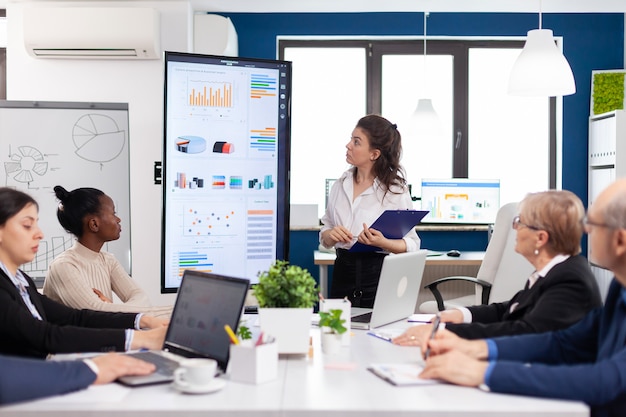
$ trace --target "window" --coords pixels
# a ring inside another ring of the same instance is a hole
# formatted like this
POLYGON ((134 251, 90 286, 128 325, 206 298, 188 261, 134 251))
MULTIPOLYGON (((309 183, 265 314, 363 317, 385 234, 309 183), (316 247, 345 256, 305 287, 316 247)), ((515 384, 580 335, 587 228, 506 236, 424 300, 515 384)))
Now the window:
POLYGON ((419 194, 421 178, 501 179, 501 204, 522 199, 526 193, 556 186, 556 99, 513 97, 506 93, 509 72, 523 45, 523 41, 491 40, 428 40, 426 57, 423 53, 423 40, 307 40, 279 39, 279 58, 294 62, 291 170, 291 202, 298 204, 317 203, 322 217, 325 207, 325 178, 337 178, 348 166, 345 161, 345 145, 358 119, 368 113, 380 114, 397 124, 403 138, 403 164, 414 195, 419 194), (425 136, 410 118, 418 99, 423 97, 431 98, 439 118, 439 127, 436 132, 425 136))

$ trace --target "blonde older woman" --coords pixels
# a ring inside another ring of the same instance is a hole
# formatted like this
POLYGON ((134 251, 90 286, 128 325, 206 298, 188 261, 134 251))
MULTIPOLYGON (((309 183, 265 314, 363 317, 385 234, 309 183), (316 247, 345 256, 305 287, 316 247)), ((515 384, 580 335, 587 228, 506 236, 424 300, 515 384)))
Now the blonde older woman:
MULTIPOLYGON (((447 310, 440 314, 446 329, 466 339, 473 339, 530 333, 537 333, 566 328, 578 321, 592 309, 602 305, 596 281, 589 267, 587 259, 580 255, 580 243, 583 231, 584 206, 573 192, 552 190, 528 194, 519 205, 519 215, 514 218, 512 226, 517 232, 515 250, 527 259, 536 270, 529 278, 524 288, 514 295, 512 299, 506 302, 447 310)), ((411 328, 392 341, 398 345, 420 345, 431 333, 432 325, 428 324, 411 328)))

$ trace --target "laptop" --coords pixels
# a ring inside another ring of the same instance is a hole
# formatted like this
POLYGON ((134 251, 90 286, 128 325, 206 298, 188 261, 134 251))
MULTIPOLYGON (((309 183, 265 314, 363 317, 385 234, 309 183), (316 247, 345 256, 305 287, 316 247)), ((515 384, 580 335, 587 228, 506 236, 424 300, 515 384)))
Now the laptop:
POLYGON ((185 269, 161 352, 160 351, 133 352, 128 354, 153 363, 157 366, 157 371, 152 374, 144 376, 123 376, 116 381, 129 386, 139 386, 169 382, 173 381, 173 373, 181 360, 195 357, 216 359, 218 366, 218 373, 225 373, 229 358, 230 340, 224 329, 226 323, 236 332, 241 317, 243 306, 249 285, 249 280, 185 269))
POLYGON ((353 307, 351 311, 351 327, 357 329, 371 329, 404 319, 414 313, 420 288, 426 260, 427 250, 419 250, 419 251, 388 255, 384 258, 374 303, 372 309, 353 307))

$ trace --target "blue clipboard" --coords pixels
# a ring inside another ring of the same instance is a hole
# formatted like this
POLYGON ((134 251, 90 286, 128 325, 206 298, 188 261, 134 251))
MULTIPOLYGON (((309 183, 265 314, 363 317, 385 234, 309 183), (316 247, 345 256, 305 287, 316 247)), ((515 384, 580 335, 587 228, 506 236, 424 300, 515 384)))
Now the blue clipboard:
MULTIPOLYGON (((387 239, 401 239, 425 217, 430 212, 427 210, 385 210, 379 217, 369 228, 380 231, 387 239)), ((382 249, 378 247, 363 244, 357 241, 349 250, 351 252, 366 252, 381 251, 382 249)))

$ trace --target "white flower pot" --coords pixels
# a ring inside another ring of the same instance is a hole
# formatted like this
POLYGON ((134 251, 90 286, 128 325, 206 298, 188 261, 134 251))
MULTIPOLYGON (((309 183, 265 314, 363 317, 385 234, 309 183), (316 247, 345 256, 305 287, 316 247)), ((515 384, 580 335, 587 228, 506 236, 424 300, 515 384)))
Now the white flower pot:
POLYGON ((321 345, 323 354, 332 355, 339 353, 341 349, 342 345, 342 335, 340 334, 327 332, 322 329, 321 332, 321 345))
POLYGON ((259 321, 261 330, 265 335, 275 337, 279 354, 304 354, 308 353, 312 312, 313 308, 259 308, 259 321))

